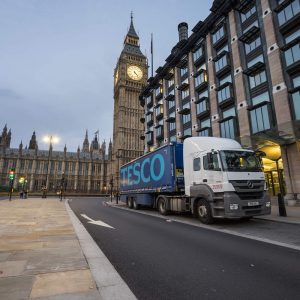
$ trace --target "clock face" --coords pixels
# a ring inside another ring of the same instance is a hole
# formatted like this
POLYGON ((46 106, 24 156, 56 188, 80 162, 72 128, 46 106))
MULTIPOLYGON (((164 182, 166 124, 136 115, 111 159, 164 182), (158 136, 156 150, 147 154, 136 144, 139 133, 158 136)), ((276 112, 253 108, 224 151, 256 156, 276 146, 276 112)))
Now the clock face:
POLYGON ((129 66, 127 70, 127 73, 130 78, 137 81, 142 79, 143 75, 143 73, 141 69, 137 66, 132 66, 134 65, 130 66, 129 66))

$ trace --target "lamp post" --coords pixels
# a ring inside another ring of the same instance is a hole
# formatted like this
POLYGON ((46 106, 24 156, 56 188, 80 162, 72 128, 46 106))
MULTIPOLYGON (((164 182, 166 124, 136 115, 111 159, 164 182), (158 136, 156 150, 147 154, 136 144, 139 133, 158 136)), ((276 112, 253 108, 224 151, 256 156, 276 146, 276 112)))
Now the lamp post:
POLYGON ((120 183, 120 178, 119 176, 120 172, 119 168, 120 170, 120 158, 122 158, 122 149, 118 149, 117 152, 116 158, 118 159, 117 177, 117 193, 116 202, 118 205, 118 202, 120 194, 120 187, 119 189, 120 183))
POLYGON ((48 182, 48 177, 49 170, 50 158, 52 143, 58 143, 58 141, 59 141, 57 137, 53 137, 52 135, 50 136, 45 136, 43 139, 43 140, 45 143, 49 143, 48 156, 48 160, 47 162, 45 186, 43 192, 43 198, 46 198, 47 196, 48 182))

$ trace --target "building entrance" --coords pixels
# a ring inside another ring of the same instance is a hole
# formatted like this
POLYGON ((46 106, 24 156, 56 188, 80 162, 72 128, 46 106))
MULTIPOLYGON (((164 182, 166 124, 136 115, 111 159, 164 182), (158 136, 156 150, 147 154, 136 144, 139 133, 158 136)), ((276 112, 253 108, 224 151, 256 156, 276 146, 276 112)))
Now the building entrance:
POLYGON ((281 155, 281 150, 279 145, 273 144, 275 145, 271 145, 265 146, 259 149, 259 150, 264 152, 267 155, 262 158, 262 161, 266 180, 270 195, 271 196, 276 196, 280 193, 285 196, 286 190, 284 178, 283 165, 281 155))

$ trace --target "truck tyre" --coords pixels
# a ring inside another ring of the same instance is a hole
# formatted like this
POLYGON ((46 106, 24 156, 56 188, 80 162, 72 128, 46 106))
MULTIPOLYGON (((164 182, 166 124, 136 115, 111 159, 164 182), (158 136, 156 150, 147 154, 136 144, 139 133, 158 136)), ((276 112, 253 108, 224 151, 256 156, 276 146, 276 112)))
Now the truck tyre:
POLYGON ((136 200, 137 199, 133 199, 133 209, 138 210, 139 209, 139 205, 136 200))
POLYGON ((133 200, 130 196, 128 199, 128 206, 131 210, 133 207, 133 200))
POLYGON ((212 224, 214 220, 212 216, 211 209, 211 208, 208 202, 204 199, 200 199, 197 203, 196 210, 197 208, 196 212, 197 216, 202 223, 207 224, 212 224))
POLYGON ((157 204, 159 213, 162 215, 167 215, 167 201, 165 197, 159 197, 157 204))

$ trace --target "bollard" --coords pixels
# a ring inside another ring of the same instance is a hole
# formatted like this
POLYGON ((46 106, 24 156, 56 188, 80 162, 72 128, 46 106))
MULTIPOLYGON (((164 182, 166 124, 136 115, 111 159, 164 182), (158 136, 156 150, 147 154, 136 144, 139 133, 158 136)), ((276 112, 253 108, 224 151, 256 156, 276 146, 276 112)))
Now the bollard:
POLYGON ((286 211, 284 200, 284 199, 281 193, 278 193, 278 200, 279 216, 287 217, 285 216, 287 216, 286 211))

